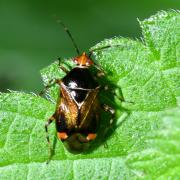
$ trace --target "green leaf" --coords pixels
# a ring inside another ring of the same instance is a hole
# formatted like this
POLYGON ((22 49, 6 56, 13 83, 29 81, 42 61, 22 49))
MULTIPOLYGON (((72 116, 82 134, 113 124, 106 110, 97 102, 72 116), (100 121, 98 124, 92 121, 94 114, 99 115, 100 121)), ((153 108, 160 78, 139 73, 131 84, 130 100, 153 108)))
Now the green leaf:
MULTIPOLYGON (((55 101, 57 97, 58 87, 53 87, 50 91, 48 96, 51 101, 46 100, 32 94, 13 92, 0 95, 0 179, 90 179, 180 179, 180 131, 180 65, 180 13, 177 11, 162 11, 147 19, 140 22, 144 38, 142 41, 123 38, 118 38, 108 39, 98 44, 93 48, 96 62, 102 67, 106 74, 106 80, 99 83, 107 83, 114 86, 117 94, 121 91, 126 102, 120 102, 118 98, 109 93, 100 97, 100 101, 104 101, 112 105, 116 110, 115 128, 108 136, 106 140, 108 147, 106 148, 100 137, 98 141, 93 144, 89 151, 76 155, 69 153, 60 141, 56 142, 55 155, 51 161, 47 166, 46 162, 48 158, 48 147, 45 136, 44 125, 46 120, 52 115, 55 110, 55 101), (110 48, 102 48, 107 46, 110 48)), ((45 85, 52 79, 57 78, 61 78, 65 75, 59 70, 57 61, 41 71, 44 83, 45 85)), ((55 127, 51 125, 50 132, 51 142, 55 141, 54 137, 55 127)), ((63 59, 63 63, 72 68, 72 63, 63 59)), ((101 123, 105 123, 104 117, 109 118, 103 115, 101 123)))

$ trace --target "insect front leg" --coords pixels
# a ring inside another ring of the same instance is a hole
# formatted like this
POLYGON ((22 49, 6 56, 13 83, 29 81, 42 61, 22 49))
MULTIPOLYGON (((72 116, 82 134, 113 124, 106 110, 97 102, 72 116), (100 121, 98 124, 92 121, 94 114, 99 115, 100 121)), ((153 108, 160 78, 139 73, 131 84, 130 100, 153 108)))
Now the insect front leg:
POLYGON ((105 50, 105 49, 117 47, 122 47, 122 45, 121 44, 117 44, 113 45, 110 44, 102 47, 99 47, 95 48, 89 52, 89 56, 91 56, 94 52, 101 51, 105 50))
MULTIPOLYGON (((52 87, 56 84, 60 84, 61 80, 59 79, 51 79, 45 87, 39 94, 41 96, 43 96, 48 89, 52 87)), ((59 67, 64 73, 68 74, 69 73, 69 69, 68 71, 64 66, 62 66, 61 62, 61 58, 60 57, 58 58, 59 64, 58 62, 59 67)))
POLYGON ((62 66, 61 62, 61 58, 59 56, 58 61, 59 61, 58 65, 59 63, 59 68, 64 72, 67 74, 69 73, 69 69, 68 71, 64 66, 62 66))
POLYGON ((52 87, 56 84, 60 84, 60 80, 58 79, 54 79, 56 80, 50 80, 49 82, 45 87, 39 94, 41 96, 43 96, 48 89, 52 87))

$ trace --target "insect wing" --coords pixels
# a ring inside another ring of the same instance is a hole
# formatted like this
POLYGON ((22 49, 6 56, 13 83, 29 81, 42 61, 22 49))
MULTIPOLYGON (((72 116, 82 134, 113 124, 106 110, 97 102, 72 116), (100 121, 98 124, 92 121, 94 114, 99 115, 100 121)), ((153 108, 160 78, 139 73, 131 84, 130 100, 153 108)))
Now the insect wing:
POLYGON ((76 104, 72 98, 71 95, 68 90, 66 86, 62 83, 61 84, 61 95, 62 93, 61 100, 61 114, 63 111, 65 119, 68 130, 69 129, 74 128, 72 127, 76 126, 77 122, 75 121, 77 121, 78 113, 78 108, 76 104))
POLYGON ((80 125, 81 128, 86 128, 84 129, 88 128, 89 125, 90 127, 91 122, 96 115, 97 110, 99 106, 98 100, 97 99, 97 95, 99 91, 99 89, 97 88, 93 90, 90 90, 84 102, 81 107, 80 112, 81 115, 80 122, 81 120, 80 125))

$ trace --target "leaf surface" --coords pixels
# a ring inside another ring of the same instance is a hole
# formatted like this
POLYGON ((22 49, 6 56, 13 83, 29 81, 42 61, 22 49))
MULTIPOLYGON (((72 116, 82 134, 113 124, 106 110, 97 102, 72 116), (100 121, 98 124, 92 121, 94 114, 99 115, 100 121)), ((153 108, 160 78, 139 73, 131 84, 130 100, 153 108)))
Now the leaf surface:
MULTIPOLYGON (((126 102, 120 102, 117 97, 108 94, 100 97, 100 101, 104 101, 113 105, 116 110, 116 117, 115 119, 116 127, 106 140, 108 147, 106 148, 99 137, 99 142, 94 143, 93 148, 87 152, 76 155, 69 153, 60 141, 56 142, 55 155, 52 160, 47 166, 46 162, 48 158, 48 147, 45 136, 44 126, 45 122, 53 113, 55 109, 55 102, 58 93, 57 86, 52 88, 49 96, 51 101, 46 100, 35 95, 15 92, 0 95, 0 179, 141 179, 155 179, 180 178, 180 104, 180 58, 180 13, 177 11, 162 11, 140 23, 143 35, 143 41, 120 38, 107 39, 91 48, 94 52, 96 62, 102 67, 106 74, 106 78, 111 84, 115 86, 116 93, 121 91, 126 102), (107 46, 110 48, 102 48, 107 46)), ((59 70, 57 61, 41 71, 45 86, 52 79, 57 78, 61 78, 65 75, 59 70)), ((52 125, 50 129, 50 136, 52 142, 56 128, 52 125)), ((72 68, 72 64, 65 60, 64 63, 72 68)))

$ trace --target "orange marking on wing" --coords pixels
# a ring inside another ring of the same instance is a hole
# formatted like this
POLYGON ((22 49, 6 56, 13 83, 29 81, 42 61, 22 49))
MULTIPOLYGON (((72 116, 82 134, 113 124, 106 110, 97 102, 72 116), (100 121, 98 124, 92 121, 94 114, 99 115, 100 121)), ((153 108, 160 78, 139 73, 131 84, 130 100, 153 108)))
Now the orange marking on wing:
POLYGON ((58 132, 57 135, 60 140, 64 140, 68 138, 68 137, 67 133, 63 132, 58 132))
POLYGON ((94 140, 97 136, 97 134, 93 133, 89 133, 87 137, 85 138, 89 141, 94 140))

